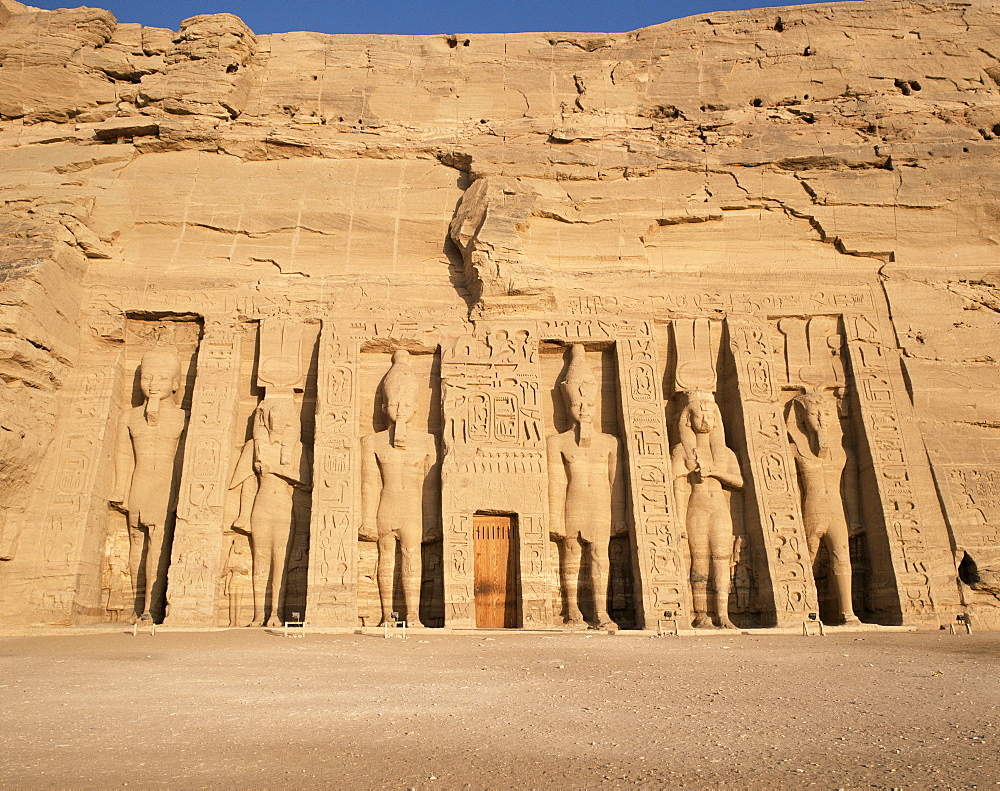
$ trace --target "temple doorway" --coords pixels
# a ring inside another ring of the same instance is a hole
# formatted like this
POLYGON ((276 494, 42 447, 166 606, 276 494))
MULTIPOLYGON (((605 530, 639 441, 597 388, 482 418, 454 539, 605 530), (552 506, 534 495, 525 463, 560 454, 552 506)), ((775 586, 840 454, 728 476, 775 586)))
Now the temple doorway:
POLYGON ((518 626, 518 543, 515 517, 511 515, 474 514, 473 519, 475 583, 476 625, 480 628, 510 628, 518 626))

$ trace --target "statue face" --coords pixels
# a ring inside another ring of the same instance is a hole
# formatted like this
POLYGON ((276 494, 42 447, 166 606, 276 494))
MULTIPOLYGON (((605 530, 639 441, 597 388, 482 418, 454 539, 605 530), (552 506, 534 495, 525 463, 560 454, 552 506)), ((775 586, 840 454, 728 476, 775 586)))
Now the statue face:
POLYGON ((703 401, 698 401, 691 405, 690 416, 690 423, 691 427, 696 433, 705 434, 710 434, 715 427, 717 422, 717 414, 715 409, 713 409, 711 404, 703 401))
POLYGON ((280 434, 289 429, 294 425, 295 416, 293 407, 280 401, 278 404, 272 405, 269 411, 267 422, 269 432, 280 434))
POLYGON ((180 377, 171 361, 167 359, 153 358, 142 363, 140 370, 140 385, 143 395, 150 400, 170 398, 180 386, 180 377))
POLYGON ((596 383, 585 381, 574 384, 568 384, 564 385, 570 413, 573 419, 581 425, 588 424, 592 421, 596 410, 596 383))
POLYGON ((408 423, 415 413, 417 407, 413 402, 406 399, 397 399, 386 401, 386 415, 395 423, 408 423))
POLYGON ((805 414, 807 425, 817 434, 823 434, 833 425, 836 418, 834 414, 833 405, 825 401, 811 401, 806 404, 805 414))

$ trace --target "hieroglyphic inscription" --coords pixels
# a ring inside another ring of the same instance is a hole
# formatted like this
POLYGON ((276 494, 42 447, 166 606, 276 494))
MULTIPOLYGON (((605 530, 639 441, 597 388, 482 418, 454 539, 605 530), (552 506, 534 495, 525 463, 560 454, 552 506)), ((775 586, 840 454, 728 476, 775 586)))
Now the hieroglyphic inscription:
POLYGON ((763 322, 753 317, 731 317, 727 320, 731 349, 735 364, 750 467, 748 494, 755 501, 764 539, 764 548, 778 626, 782 626, 801 621, 805 614, 817 610, 817 598, 795 479, 795 468, 785 436, 785 422, 773 375, 773 362, 768 341, 768 328, 763 322))
POLYGON ((319 341, 311 537, 309 564, 307 616, 311 624, 330 626, 354 626, 358 623, 357 594, 357 538, 359 522, 359 468, 357 447, 359 342, 349 338, 347 328, 324 320, 319 341))
POLYGON ((43 550, 40 557, 50 590, 46 595, 41 587, 34 588, 30 601, 33 616, 64 623, 99 613, 101 566, 107 516, 107 492, 98 491, 102 467, 107 473, 109 461, 105 448, 113 439, 114 405, 120 403, 123 386, 122 357, 120 351, 109 366, 107 358, 82 359, 66 389, 76 394, 52 446, 59 448, 51 474, 40 479, 47 488, 39 543, 43 550), (72 608, 74 590, 77 606, 72 608))
POLYGON ((639 573, 638 588, 642 591, 636 619, 641 628, 655 628, 657 618, 669 610, 684 620, 689 612, 683 529, 676 523, 672 500, 672 484, 667 454, 668 444, 664 410, 657 390, 646 386, 648 380, 656 381, 655 372, 659 371, 655 342, 650 336, 619 338, 615 344, 620 401, 624 422, 634 529, 634 545, 639 573))
POLYGON ((478 325, 478 335, 461 335, 442 347, 442 393, 445 455, 442 467, 443 563, 446 625, 453 626, 475 626, 474 569, 472 515, 479 510, 517 514, 522 626, 538 626, 549 622, 551 593, 548 575, 548 539, 544 518, 547 488, 537 361, 537 340, 535 325, 491 322, 478 325))
POLYGON ((835 309, 839 311, 864 309, 872 305, 872 296, 865 290, 843 292, 830 290, 796 291, 792 293, 722 292, 704 292, 673 290, 669 293, 642 297, 633 297, 622 295, 597 295, 571 296, 566 301, 566 311, 573 316, 612 316, 674 313, 716 315, 729 312, 750 313, 835 309))
POLYGON ((190 419, 184 449, 183 463, 168 581, 168 611, 165 624, 215 626, 218 618, 218 580, 221 570, 225 506, 229 477, 234 459, 233 436, 237 414, 242 336, 238 328, 228 321, 206 318, 202 337, 198 349, 196 374, 190 419))
POLYGON ((948 514, 962 549, 980 548, 988 550, 991 554, 1000 552, 1000 468, 994 466, 965 465, 961 466, 943 466, 939 468, 948 502, 948 514))
POLYGON ((936 610, 936 605, 927 555, 927 544, 923 535, 923 522, 911 470, 918 461, 907 452, 893 380, 900 379, 898 357, 886 351, 879 333, 868 319, 858 316, 847 318, 849 357, 866 437, 871 456, 888 539, 902 616, 931 614, 936 610))

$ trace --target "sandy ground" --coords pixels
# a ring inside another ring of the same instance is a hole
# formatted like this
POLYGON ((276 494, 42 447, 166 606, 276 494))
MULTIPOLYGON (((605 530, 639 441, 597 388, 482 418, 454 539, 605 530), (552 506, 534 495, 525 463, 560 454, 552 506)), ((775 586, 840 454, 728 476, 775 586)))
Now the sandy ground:
POLYGON ((619 635, 484 633, 461 635, 414 633, 406 642, 377 636, 312 634, 298 640, 260 629, 202 633, 158 631, 155 637, 112 630, 102 634, 0 637, 0 785, 6 788, 586 788, 636 786, 647 788, 1000 788, 1000 634, 845 633, 819 637, 738 634, 658 638, 619 635))

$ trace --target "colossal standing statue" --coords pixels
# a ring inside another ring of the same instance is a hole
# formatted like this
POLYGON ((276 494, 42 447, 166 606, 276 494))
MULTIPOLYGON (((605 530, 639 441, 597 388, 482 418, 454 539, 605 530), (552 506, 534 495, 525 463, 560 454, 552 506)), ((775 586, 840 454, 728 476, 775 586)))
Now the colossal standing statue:
POLYGON ((734 538, 729 489, 742 489, 743 481, 737 457, 727 446, 720 412, 712 393, 700 391, 689 391, 687 404, 679 416, 678 434, 680 441, 672 450, 672 462, 675 496, 686 526, 691 560, 690 576, 695 628, 710 627, 713 623, 709 613, 708 598, 709 580, 715 596, 715 623, 722 628, 736 628, 728 617, 732 550, 734 538))
POLYGON ((622 518, 624 502, 624 479, 618 460, 620 442, 615 436, 593 431, 598 383, 587 365, 585 348, 578 343, 571 346, 571 360, 560 386, 574 425, 568 430, 547 439, 547 457, 551 535, 559 541, 561 583, 566 600, 565 624, 572 626, 583 626, 585 622, 579 605, 578 584, 582 555, 585 549, 589 563, 595 628, 614 627, 607 611, 609 547, 611 536, 627 533, 627 527, 622 518))
POLYGON ((382 382, 384 411, 391 422, 389 429, 361 438, 361 478, 362 523, 358 534, 362 540, 377 541, 378 551, 377 581, 384 623, 392 618, 397 544, 401 558, 401 576, 406 621, 410 627, 420 627, 419 605, 421 582, 421 545, 424 540, 424 524, 431 525, 435 519, 430 474, 437 458, 435 438, 430 433, 408 431, 407 425, 416 411, 417 380, 408 362, 409 353, 401 349, 393 354, 391 368, 382 382))
POLYGON ((169 505, 174 491, 178 443, 186 427, 187 415, 173 400, 182 380, 177 350, 172 347, 157 347, 143 355, 139 370, 140 387, 144 398, 144 405, 124 410, 118 422, 115 455, 115 483, 110 503, 123 507, 128 516, 129 566, 134 606, 133 619, 140 613, 143 619, 153 618, 152 611, 165 593, 167 564, 170 556, 166 531, 169 505), (140 578, 145 581, 140 592, 140 578))
POLYGON ((847 625, 861 624, 852 609, 852 571, 850 557, 848 515, 856 530, 860 524, 857 485, 844 481, 849 459, 843 445, 843 435, 834 398, 821 393, 806 393, 793 399, 788 415, 787 425, 790 439, 794 448, 802 499, 804 521, 810 558, 814 565, 821 545, 825 545, 829 555, 839 609, 839 618, 847 625))
POLYGON ((254 609, 251 626, 280 626, 284 599, 288 550, 295 524, 294 494, 296 487, 308 487, 311 477, 309 460, 301 441, 301 428, 294 402, 289 398, 265 398, 254 411, 252 437, 245 444, 230 483, 230 489, 240 487, 240 512, 232 527, 250 534, 254 609), (269 603, 270 617, 264 614, 269 603))

